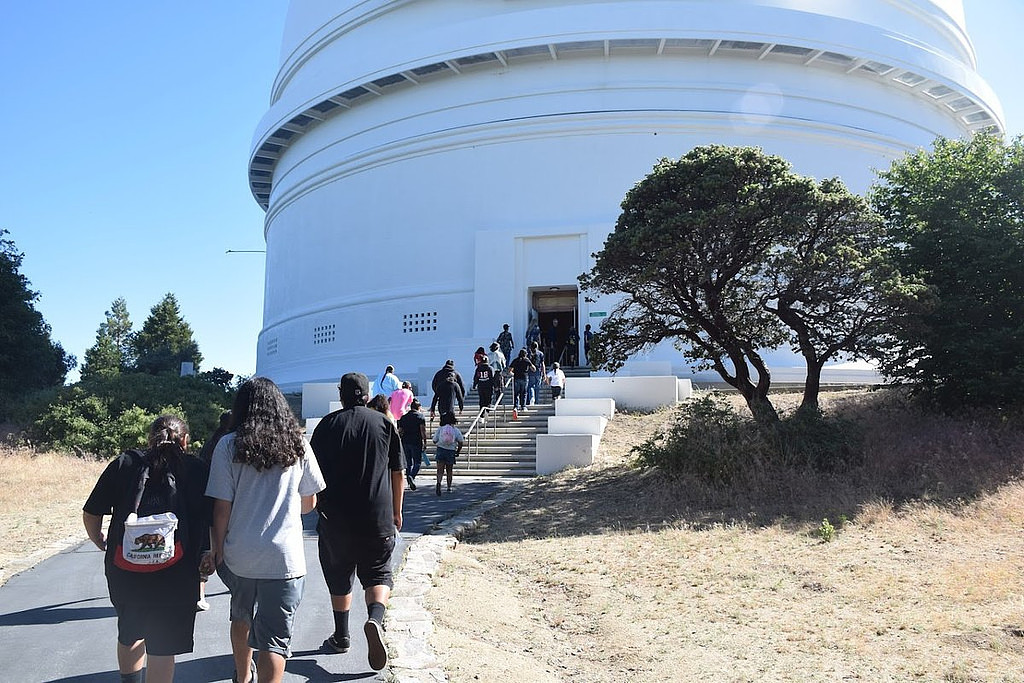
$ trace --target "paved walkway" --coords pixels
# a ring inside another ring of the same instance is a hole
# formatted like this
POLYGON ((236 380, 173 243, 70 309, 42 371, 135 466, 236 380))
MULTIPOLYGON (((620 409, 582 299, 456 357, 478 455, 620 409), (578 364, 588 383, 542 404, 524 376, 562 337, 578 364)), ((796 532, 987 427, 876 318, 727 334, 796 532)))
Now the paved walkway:
MULTIPOLYGON (((101 552, 87 542, 54 556, 11 578, 0 590, 0 642, 4 647, 0 660, 0 680, 21 683, 94 683, 118 681, 115 653, 116 619, 108 599, 101 552)), ((361 626, 367 616, 359 587, 351 619, 353 634, 352 651, 343 655, 321 654, 320 645, 333 628, 328 594, 317 557, 316 531, 307 528, 305 546, 308 569, 304 597, 296 618, 292 657, 287 664, 284 681, 385 681, 385 676, 369 669, 361 626)), ((393 562, 397 569, 410 543, 468 508, 493 497, 512 486, 509 480, 456 480, 452 493, 437 498, 427 477, 420 477, 418 491, 406 491, 403 529, 393 562)), ((177 657, 175 681, 209 683, 232 680, 233 668, 228 637, 228 593, 216 575, 207 583, 207 597, 212 609, 197 615, 194 653, 177 657)), ((315 524, 315 515, 308 515, 307 527, 315 524)))

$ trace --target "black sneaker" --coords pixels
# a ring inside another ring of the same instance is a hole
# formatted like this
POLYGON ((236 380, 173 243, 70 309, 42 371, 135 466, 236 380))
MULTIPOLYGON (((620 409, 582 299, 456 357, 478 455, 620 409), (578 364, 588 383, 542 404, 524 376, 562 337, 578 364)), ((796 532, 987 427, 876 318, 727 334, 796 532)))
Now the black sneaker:
POLYGON ((388 655, 383 636, 383 627, 377 622, 371 619, 364 624, 364 632, 367 638, 368 660, 370 667, 375 671, 380 671, 387 665, 388 659, 388 655))
POLYGON ((441 496, 441 484, 439 483, 437 484, 436 485, 435 492, 437 496, 441 496))
POLYGON ((323 649, 329 653, 341 654, 349 651, 350 647, 350 637, 342 637, 339 641, 333 634, 323 642, 323 649))
POLYGON ((413 491, 417 489, 417 487, 412 476, 410 475, 406 475, 406 477, 410 490, 414 490, 413 491))

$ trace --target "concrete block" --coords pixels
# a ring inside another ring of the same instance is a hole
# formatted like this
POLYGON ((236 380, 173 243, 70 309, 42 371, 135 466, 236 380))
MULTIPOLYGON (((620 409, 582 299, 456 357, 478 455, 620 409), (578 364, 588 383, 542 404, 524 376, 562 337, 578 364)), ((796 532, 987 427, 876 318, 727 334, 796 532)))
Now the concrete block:
POLYGON ((601 436, 608 423, 607 418, 599 415, 557 415, 548 418, 547 434, 589 434, 601 436))
POLYGON ((682 401, 689 400, 692 396, 693 393, 692 380, 687 378, 688 379, 677 379, 677 401, 682 401))
POLYGON ((580 467, 592 465, 601 438, 596 435, 590 434, 537 434, 536 461, 537 474, 542 475, 552 473, 568 467, 580 467))
POLYGON ((306 418, 305 423, 305 434, 307 439, 311 437, 315 429, 321 420, 320 416, 315 418, 306 418))
POLYGON ((679 379, 673 375, 645 376, 616 376, 609 377, 572 378, 566 392, 573 398, 595 398, 602 397, 613 398, 619 408, 652 410, 668 405, 675 405, 679 395, 679 379))
POLYGON ((615 400, 607 397, 599 398, 570 398, 560 399, 554 402, 556 416, 602 416, 608 419, 612 418, 615 412, 616 406, 615 400))
POLYGON ((322 417, 330 412, 330 402, 338 400, 338 392, 337 383, 303 383, 302 388, 302 418, 322 417))

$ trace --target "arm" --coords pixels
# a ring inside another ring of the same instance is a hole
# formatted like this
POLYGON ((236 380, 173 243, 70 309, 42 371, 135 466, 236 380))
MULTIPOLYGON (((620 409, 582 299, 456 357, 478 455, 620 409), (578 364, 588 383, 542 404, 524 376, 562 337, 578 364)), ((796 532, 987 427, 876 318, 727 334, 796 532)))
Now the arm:
POLYGON ((106 551, 106 539, 102 531, 102 515, 94 515, 87 512, 83 512, 83 521, 88 538, 102 551, 106 551))
POLYGON ((231 512, 232 506, 231 501, 215 499, 213 505, 213 523, 211 529, 211 552, 212 560, 215 566, 219 565, 223 559, 223 547, 231 512))
POLYGON ((426 426, 424 422, 420 424, 420 433, 422 444, 424 449, 426 449, 427 443, 427 439, 426 426))
POLYGON ((315 509, 317 501, 317 494, 313 494, 309 496, 301 496, 301 514, 306 514, 315 509))
POLYGON ((402 513, 404 489, 405 484, 403 470, 391 470, 391 484, 393 500, 393 517, 396 528, 396 531, 400 531, 402 527, 402 513))

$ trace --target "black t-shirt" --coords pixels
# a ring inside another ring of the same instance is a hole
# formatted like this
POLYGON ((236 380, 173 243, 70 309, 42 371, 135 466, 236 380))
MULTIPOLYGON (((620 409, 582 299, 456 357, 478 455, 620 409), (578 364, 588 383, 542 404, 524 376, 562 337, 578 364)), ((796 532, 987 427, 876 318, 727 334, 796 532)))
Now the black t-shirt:
POLYGON ((411 410, 407 412, 397 421, 403 445, 408 443, 415 444, 420 448, 423 443, 423 432, 420 430, 422 425, 425 429, 426 420, 422 413, 418 411, 411 410))
POLYGON ((328 487, 318 496, 318 511, 331 527, 354 535, 382 537, 395 535, 391 481, 391 471, 404 471, 404 456, 396 427, 385 415, 361 405, 331 413, 323 418, 314 431, 310 443, 328 487))
POLYGON ((169 464, 165 473, 152 469, 137 512, 139 517, 173 511, 180 521, 174 539, 182 544, 183 558, 171 566, 155 572, 134 572, 118 568, 113 561, 123 541, 125 519, 132 510, 145 463, 142 451, 129 451, 114 459, 102 473, 83 508, 85 512, 98 516, 111 515, 105 558, 105 569, 111 601, 156 604, 175 604, 198 601, 198 565, 202 551, 208 547, 211 507, 205 493, 208 476, 208 466, 196 457, 184 456, 169 464), (167 475, 173 477, 173 487, 167 475))
POLYGON ((531 370, 532 365, 528 358, 522 357, 518 357, 509 365, 516 379, 525 379, 531 370))

